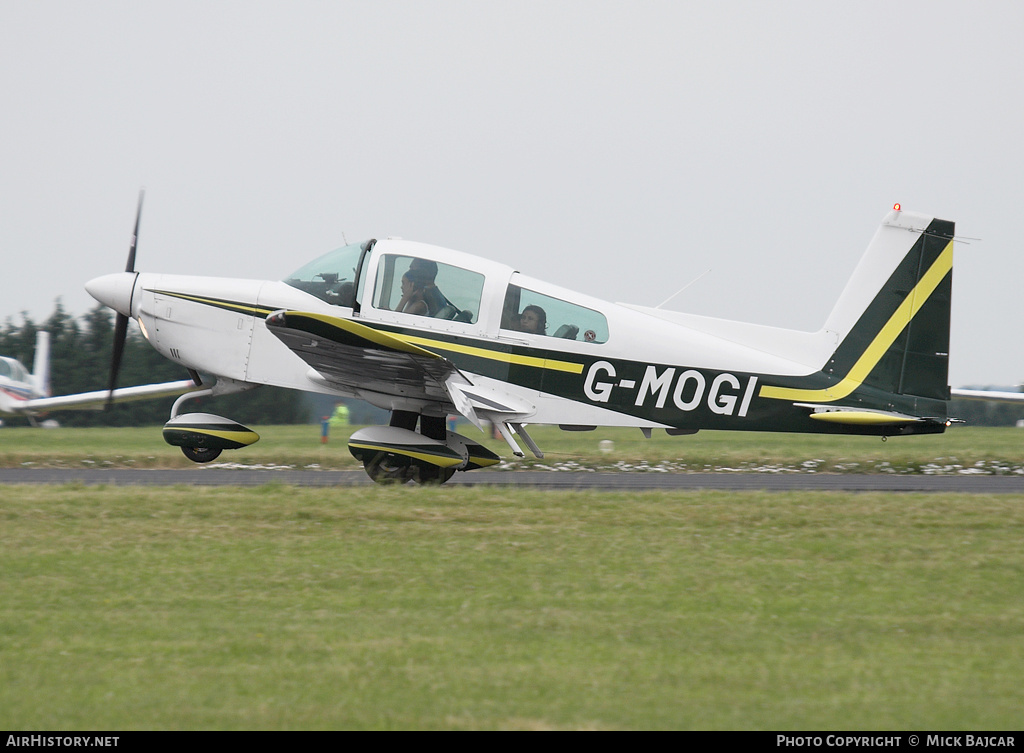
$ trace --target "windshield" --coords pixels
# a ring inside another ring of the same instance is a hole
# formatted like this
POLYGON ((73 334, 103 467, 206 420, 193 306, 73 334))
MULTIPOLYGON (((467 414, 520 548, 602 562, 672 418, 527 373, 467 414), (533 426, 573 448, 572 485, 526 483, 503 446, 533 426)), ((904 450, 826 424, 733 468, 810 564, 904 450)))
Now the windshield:
POLYGON ((24 382, 28 381, 28 374, 20 362, 13 359, 5 358, 0 358, 0 376, 7 377, 18 382, 24 382))
POLYGON ((330 252, 305 265, 284 279, 286 284, 313 295, 329 304, 353 307, 355 292, 354 288, 355 272, 361 254, 370 241, 348 245, 330 252))

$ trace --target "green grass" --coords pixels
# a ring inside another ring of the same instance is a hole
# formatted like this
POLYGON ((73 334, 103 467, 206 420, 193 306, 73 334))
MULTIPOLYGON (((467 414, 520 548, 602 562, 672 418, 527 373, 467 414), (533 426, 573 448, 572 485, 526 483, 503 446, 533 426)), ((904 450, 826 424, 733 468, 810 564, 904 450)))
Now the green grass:
MULTIPOLYGON (((604 429, 583 433, 563 432, 553 427, 529 427, 529 431, 545 452, 545 459, 515 459, 504 441, 489 439, 467 423, 459 431, 483 443, 505 459, 504 469, 535 468, 622 470, 660 469, 676 472, 719 470, 753 470, 860 473, 955 473, 967 470, 989 473, 1024 473, 1024 431, 1012 428, 954 427, 942 435, 894 438, 886 442, 870 437, 724 432, 702 432, 694 436, 670 437, 657 430, 649 441, 637 429, 604 429), (614 446, 608 453, 601 450, 601 441, 610 440, 614 446)), ((159 427, 112 429, 32 429, 25 427, 0 427, 0 465, 8 467, 193 467, 176 448, 164 444, 159 427)), ((354 469, 359 467, 346 448, 347 436, 355 429, 333 430, 327 444, 320 443, 320 425, 256 427, 263 438, 258 443, 240 450, 225 452, 217 462, 301 468, 354 469)))
POLYGON ((488 489, 362 488, 327 491, 271 485, 253 490, 222 488, 5 487, 0 505, 0 729, 372 729, 1020 729, 1024 673, 1024 500, 1021 496, 725 493, 633 494, 532 493, 519 496, 488 489))

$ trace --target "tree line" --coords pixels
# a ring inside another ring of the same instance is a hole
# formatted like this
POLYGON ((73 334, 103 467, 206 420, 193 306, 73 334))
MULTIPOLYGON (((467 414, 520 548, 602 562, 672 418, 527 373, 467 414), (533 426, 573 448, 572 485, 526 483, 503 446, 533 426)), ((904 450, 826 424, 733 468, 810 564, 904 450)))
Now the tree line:
MULTIPOLYGON (((0 329, 0 355, 16 358, 28 368, 32 369, 37 332, 42 329, 50 332, 51 344, 50 380, 53 395, 71 394, 108 388, 113 341, 114 314, 100 303, 80 319, 66 312, 58 298, 53 313, 46 321, 37 324, 24 312, 18 325, 9 317, 0 329)), ((203 411, 221 414, 243 423, 266 424, 308 423, 331 411, 336 398, 271 387, 261 387, 244 393, 190 401, 184 409, 188 412, 203 411)), ((127 386, 178 380, 189 377, 181 366, 166 359, 148 344, 134 322, 130 324, 117 386, 127 386)), ((154 399, 115 405, 106 410, 55 411, 53 415, 65 426, 113 426, 162 424, 169 419, 170 399, 154 399)), ((1024 418, 1024 405, 971 400, 953 400, 948 414, 963 419, 970 425, 989 426, 1011 426, 1024 418)), ((358 400, 346 400, 354 423, 387 423, 387 413, 358 400)))
MULTIPOLYGON (((114 314, 100 303, 81 318, 68 314, 58 298, 53 313, 43 322, 37 323, 23 311, 20 324, 9 317, 0 329, 0 355, 17 358, 28 370, 32 370, 37 332, 44 329, 50 333, 50 382, 53 396, 107 389, 109 383, 114 331, 114 314)), ((208 412, 221 414, 243 423, 268 424, 304 423, 310 420, 311 409, 301 392, 271 387, 260 387, 243 393, 188 401, 183 412, 208 412)), ((128 333, 118 379, 118 387, 188 379, 188 372, 181 366, 166 359, 147 343, 133 320, 128 333)), ((52 416, 65 426, 115 426, 163 424, 168 420, 172 399, 164 398, 117 404, 105 410, 71 410, 53 411, 52 416)), ((8 424, 19 419, 7 417, 8 424)))

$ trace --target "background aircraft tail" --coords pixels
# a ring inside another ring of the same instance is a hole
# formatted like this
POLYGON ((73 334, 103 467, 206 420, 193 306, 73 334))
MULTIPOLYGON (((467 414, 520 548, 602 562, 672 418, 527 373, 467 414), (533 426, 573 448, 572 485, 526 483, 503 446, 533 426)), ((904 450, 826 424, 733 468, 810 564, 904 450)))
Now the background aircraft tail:
POLYGON ((34 358, 32 378, 33 388, 35 395, 49 397, 51 393, 50 378, 50 341, 48 332, 41 330, 37 332, 37 339, 34 358))
POLYGON ((825 324, 825 328, 839 344, 822 370, 839 377, 854 387, 862 385, 895 394, 939 400, 949 400, 948 364, 954 223, 914 213, 900 211, 897 207, 886 216, 825 324))

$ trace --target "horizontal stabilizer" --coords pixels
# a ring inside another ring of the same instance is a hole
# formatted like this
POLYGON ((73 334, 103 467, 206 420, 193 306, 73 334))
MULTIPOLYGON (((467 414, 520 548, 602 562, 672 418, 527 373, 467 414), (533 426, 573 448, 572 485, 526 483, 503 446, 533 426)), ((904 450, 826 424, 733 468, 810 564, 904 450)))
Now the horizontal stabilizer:
POLYGON ((876 410, 860 408, 802 403, 794 403, 798 407, 804 407, 811 408, 810 419, 828 423, 863 426, 874 426, 899 425, 923 421, 927 419, 891 411, 876 410))

